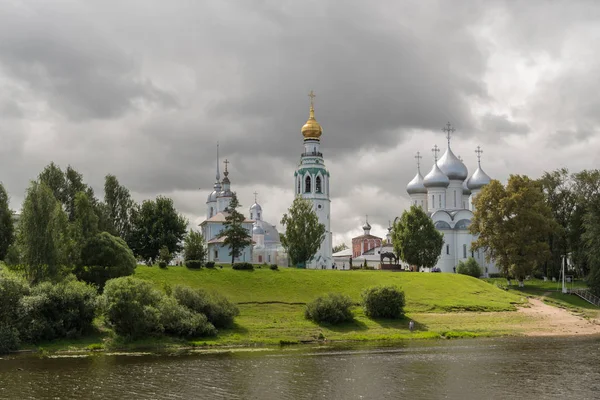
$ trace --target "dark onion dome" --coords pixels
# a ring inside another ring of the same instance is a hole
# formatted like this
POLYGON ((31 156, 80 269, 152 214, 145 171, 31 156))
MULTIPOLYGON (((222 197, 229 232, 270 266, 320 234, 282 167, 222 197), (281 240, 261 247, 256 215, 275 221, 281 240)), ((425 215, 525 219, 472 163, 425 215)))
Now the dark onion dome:
POLYGON ((467 183, 468 188, 473 191, 474 190, 478 190, 489 183, 490 183, 491 179, 483 170, 479 164, 477 169, 469 179, 467 183))
POLYGON ((365 225, 363 225, 362 229, 366 231, 369 231, 371 229, 371 225, 367 222, 366 221, 365 225))
POLYGON ((467 180, 466 179, 463 183, 463 195, 469 195, 471 194, 471 190, 469 188, 467 184, 467 180))
POLYGON ((438 161, 438 165, 441 171, 451 180, 459 180, 464 181, 468 176, 468 171, 466 167, 462 161, 456 157, 449 146, 448 147, 445 152, 442 156, 438 161))
POLYGON ((409 182, 406 188, 406 190, 409 195, 418 194, 426 194, 427 190, 425 186, 424 185, 424 179, 420 172, 421 171, 418 171, 414 178, 409 182))
POLYGON ((431 171, 426 175, 424 179, 424 183, 423 183, 426 188, 447 188, 449 185, 449 180, 447 176, 442 172, 437 163, 435 163, 431 171))

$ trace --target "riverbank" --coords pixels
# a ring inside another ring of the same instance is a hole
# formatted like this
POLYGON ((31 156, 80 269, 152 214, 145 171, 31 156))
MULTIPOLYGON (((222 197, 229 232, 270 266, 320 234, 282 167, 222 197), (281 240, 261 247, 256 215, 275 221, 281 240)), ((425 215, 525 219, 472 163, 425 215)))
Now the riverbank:
POLYGON ((181 267, 161 268, 139 266, 136 272, 137 277, 151 281, 160 289, 167 290, 177 284, 203 288, 223 294, 238 304, 240 312, 232 328, 221 330, 217 337, 188 340, 165 337, 128 342, 117 337, 97 319, 96 324, 98 331, 95 335, 77 340, 53 342, 30 348, 44 352, 101 350, 108 351, 143 351, 176 350, 190 347, 215 346, 219 347, 236 346, 282 345, 308 343, 367 341, 385 341, 471 337, 576 335, 600 333, 600 326, 595 324, 599 309, 577 307, 578 301, 571 297, 563 298, 553 293, 545 297, 540 295, 548 288, 536 282, 529 282, 523 291, 516 288, 501 290, 495 283, 453 274, 405 273, 378 271, 313 271, 290 269, 275 271, 263 268, 252 271, 235 271, 229 268, 209 270, 191 270, 181 267), (304 318, 304 304, 318 296, 331 291, 347 294, 358 303, 362 289, 376 284, 393 284, 401 287, 406 293, 406 318, 402 320, 370 320, 357 305, 353 311, 356 318, 353 322, 337 326, 316 324, 304 318), (410 333, 408 326, 410 319, 416 322, 416 330, 410 333), (545 299, 549 305, 535 298, 545 299))

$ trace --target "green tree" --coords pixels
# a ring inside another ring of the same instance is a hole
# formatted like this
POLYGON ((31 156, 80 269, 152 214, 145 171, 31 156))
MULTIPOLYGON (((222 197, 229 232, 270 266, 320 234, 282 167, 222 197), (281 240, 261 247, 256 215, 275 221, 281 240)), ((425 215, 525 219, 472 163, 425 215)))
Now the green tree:
POLYGON ((539 180, 546 202, 552 213, 553 217, 557 224, 557 229, 549 235, 548 242, 550 252, 550 256, 543 266, 543 272, 545 276, 558 277, 560 272, 562 257, 571 252, 570 234, 573 224, 573 216, 575 209, 577 199, 572 187, 573 186, 571 177, 566 167, 552 172, 545 172, 539 180))
POLYGON ((224 229, 219 233, 218 237, 224 237, 224 245, 229 247, 229 255, 232 257, 231 262, 233 265, 235 258, 240 256, 245 248, 252 244, 252 238, 247 229, 243 227, 243 223, 245 220, 245 216, 236 210, 240 205, 236 193, 233 193, 229 205, 226 209, 226 213, 224 225, 224 229))
POLYGON ((340 251, 348 249, 348 247, 345 243, 341 243, 341 244, 334 246, 332 250, 332 253, 336 253, 340 251))
POLYGON ((456 273, 470 276, 478 278, 482 275, 482 269, 474 258, 469 257, 467 261, 460 260, 456 268, 456 273))
POLYGON ((159 255, 160 248, 165 245, 171 254, 179 253, 182 247, 182 241, 185 235, 187 228, 187 220, 177 212, 173 204, 172 199, 160 196, 153 201, 149 200, 144 201, 141 206, 132 208, 132 226, 131 231, 127 239, 127 243, 137 257, 141 259, 148 264, 154 264, 159 255))
POLYGON ((184 261, 196 260, 203 263, 206 257, 206 248, 204 244, 204 239, 201 233, 190 229, 184 240, 184 261))
POLYGON ((531 180, 527 176, 511 175, 506 188, 498 180, 493 180, 483 188, 474 201, 475 210, 473 219, 469 228, 471 233, 479 235, 477 239, 473 244, 472 249, 482 248, 486 250, 486 257, 489 262, 492 258, 506 276, 513 276, 518 279, 521 287, 525 277, 533 272, 536 267, 541 265, 551 256, 547 238, 554 233, 558 227, 552 215, 552 211, 546 202, 539 182, 531 180))
POLYGON ((35 282, 46 279, 53 279, 57 277, 65 260, 66 250, 69 235, 66 216, 60 204, 55 198, 51 189, 43 183, 32 182, 27 191, 23 205, 18 236, 18 242, 21 253, 21 259, 25 266, 26 275, 30 281, 35 282))
POLYGON ((105 190, 104 201, 106 205, 109 220, 112 227, 112 233, 126 239, 131 231, 131 223, 132 213, 135 203, 132 199, 129 191, 126 187, 122 186, 114 175, 107 175, 105 178, 104 192, 105 190))
POLYGON ((93 205, 88 195, 83 191, 76 194, 75 198, 74 215, 74 220, 69 226, 71 234, 70 238, 67 264, 72 265, 82 265, 81 254, 81 250, 88 240, 94 236, 99 232, 98 225, 99 218, 96 213, 93 205))
POLYGON ((281 223, 285 228, 284 240, 282 244, 286 249, 291 261, 293 265, 304 267, 314 256, 317 252, 325 236, 325 225, 320 223, 317 215, 313 208, 311 202, 298 196, 294 200, 287 213, 283 215, 281 223))
POLYGON ((52 162, 45 167, 43 171, 39 174, 38 179, 39 182, 45 184, 52 192, 56 200, 63 204, 66 202, 66 195, 65 191, 66 185, 65 175, 61 168, 52 162))
POLYGON ((591 266, 589 262, 589 247, 583 237, 586 227, 585 220, 587 215, 590 211, 590 205, 600 194, 600 170, 586 170, 573 174, 573 191, 575 195, 575 206, 572 217, 569 235, 569 241, 571 249, 571 262, 580 276, 587 276, 591 270, 591 266))
POLYGON ((435 266, 440 256, 444 241, 443 236, 435 227, 432 221, 423 210, 421 207, 412 205, 410 209, 404 211, 401 217, 394 222, 394 227, 392 231, 392 241, 394 249, 399 258, 413 266, 431 268, 435 266))
POLYGON ((14 241, 15 231, 14 227, 13 214, 9 207, 9 197, 2 183, 0 183, 0 260, 5 260, 9 248, 14 241))

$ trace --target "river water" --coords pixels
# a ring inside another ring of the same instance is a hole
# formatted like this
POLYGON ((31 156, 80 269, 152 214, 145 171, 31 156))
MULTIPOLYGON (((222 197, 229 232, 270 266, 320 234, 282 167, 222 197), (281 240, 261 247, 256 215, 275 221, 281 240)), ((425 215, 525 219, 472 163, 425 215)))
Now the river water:
POLYGON ((401 399, 600 399, 600 338, 583 338, 511 338, 438 341, 415 341, 390 345, 374 345, 294 346, 277 349, 243 349, 230 352, 209 352, 179 355, 99 355, 80 357, 41 358, 35 355, 6 356, 0 359, 0 399, 401 399))

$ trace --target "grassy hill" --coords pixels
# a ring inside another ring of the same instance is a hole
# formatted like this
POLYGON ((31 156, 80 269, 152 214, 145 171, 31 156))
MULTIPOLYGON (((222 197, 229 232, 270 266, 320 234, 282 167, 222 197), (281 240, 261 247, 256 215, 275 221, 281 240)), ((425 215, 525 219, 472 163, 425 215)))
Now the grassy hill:
POLYGON ((375 285, 397 285, 404 290, 407 303, 406 312, 490 311, 509 311, 515 309, 515 304, 523 302, 522 297, 502 290, 481 280, 458 274, 443 274, 372 271, 306 270, 285 268, 275 271, 265 268, 248 271, 237 271, 230 268, 191 270, 184 267, 171 267, 165 270, 155 267, 137 266, 136 277, 152 281, 158 286, 182 284, 193 287, 199 287, 224 294, 236 303, 286 303, 291 304, 306 303, 323 294, 330 292, 345 293, 358 303, 362 289, 375 285))

